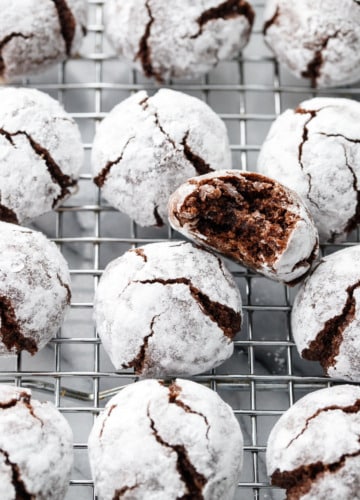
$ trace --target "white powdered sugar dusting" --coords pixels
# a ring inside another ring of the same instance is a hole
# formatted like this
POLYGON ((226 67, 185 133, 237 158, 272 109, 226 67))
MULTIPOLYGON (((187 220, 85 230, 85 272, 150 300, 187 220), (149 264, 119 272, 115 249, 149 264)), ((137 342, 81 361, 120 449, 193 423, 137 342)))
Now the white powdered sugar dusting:
POLYGON ((360 187, 360 135, 359 131, 360 111, 360 103, 348 99, 336 98, 315 98, 301 103, 296 110, 286 110, 273 124, 260 152, 257 169, 260 172, 276 179, 297 192, 304 200, 312 214, 320 236, 321 241, 334 240, 339 241, 345 238, 347 232, 353 229, 358 221, 358 194, 360 187))
POLYGON ((242 465, 243 445, 242 433, 230 407, 222 401, 216 393, 194 382, 177 379, 167 388, 161 381, 147 380, 126 387, 108 402, 105 410, 96 420, 89 438, 89 449, 90 461, 96 492, 102 500, 111 500, 117 496, 137 500, 166 500, 170 498, 181 498, 185 496, 207 500, 218 498, 229 500, 233 498, 242 465))
POLYGON ((102 189, 102 194, 114 207, 127 214, 141 226, 161 225, 167 218, 167 204, 170 194, 185 180, 200 173, 197 169, 211 170, 231 166, 231 154, 225 124, 202 100, 168 89, 162 89, 150 98, 144 90, 139 92, 117 105, 103 121, 99 127, 94 142, 92 160, 95 181, 102 189))
POLYGON ((18 0, 14 3, 7 0, 0 0, 0 10, 2 14, 0 22, 0 78, 10 80, 14 77, 38 72, 57 62, 64 60, 67 56, 76 54, 79 48, 83 37, 86 24, 86 18, 87 4, 86 0, 18 0))
POLYGON ((0 385, 0 496, 2 500, 13 500, 23 498, 35 498, 39 500, 64 500, 68 487, 73 460, 72 444, 73 440, 71 428, 65 419, 51 403, 33 400, 30 390, 8 386, 0 385))
POLYGON ((354 246, 334 253, 322 259, 320 263, 314 270, 301 287, 295 300, 291 318, 293 334, 299 353, 308 359, 320 360, 328 375, 360 382, 360 338, 358 334, 360 323, 360 311, 358 306, 360 299, 360 246, 354 246))
POLYGON ((254 18, 254 13, 249 3, 244 0, 239 1, 201 0, 194 2, 190 0, 174 0, 170 2, 166 0, 108 0, 105 5, 105 26, 106 32, 116 51, 127 59, 148 77, 152 76, 161 81, 176 77, 194 77, 206 73, 221 60, 237 57, 248 41, 254 18))
POLYGON ((240 328, 241 316, 241 300, 240 293, 230 273, 219 258, 208 252, 185 242, 177 241, 151 244, 129 251, 108 265, 98 285, 94 306, 97 328, 105 349, 109 355, 116 369, 134 367, 137 374, 145 376, 162 376, 199 373, 217 366, 230 357, 233 351, 232 339, 240 328))
POLYGON ((64 110, 60 104, 49 96, 34 89, 16 88, 4 88, 0 92, 0 205, 13 212, 13 221, 22 222, 50 211, 77 189, 76 184, 83 161, 83 149, 79 130, 75 122, 64 110))
POLYGON ((321 500, 337 498, 351 499, 357 497, 360 485, 359 475, 360 457, 359 437, 360 433, 360 387, 347 385, 341 385, 312 392, 299 400, 279 419, 270 434, 267 446, 267 471, 272 478, 273 484, 288 489, 288 498, 306 500, 314 499, 321 500))
POLYGON ((299 77, 309 78, 314 86, 325 87, 351 83, 360 79, 360 3, 353 0, 342 0, 341 5, 341 13, 339 17, 339 2, 335 0, 304 0, 300 2, 296 0, 268 0, 266 6, 264 17, 264 26, 265 40, 273 51, 280 62, 285 64, 292 73, 299 77))
POLYGON ((54 335, 62 323, 66 309, 70 300, 70 277, 68 267, 66 262, 54 243, 50 242, 43 234, 0 221, 0 354, 4 355, 15 354, 24 349, 33 354, 44 346, 54 335))

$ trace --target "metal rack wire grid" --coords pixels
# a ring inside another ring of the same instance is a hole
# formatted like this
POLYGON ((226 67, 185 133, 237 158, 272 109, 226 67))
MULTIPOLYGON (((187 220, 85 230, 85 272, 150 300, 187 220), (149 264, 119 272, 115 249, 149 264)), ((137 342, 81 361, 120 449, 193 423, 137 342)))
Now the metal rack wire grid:
MULTIPOLYGON (((80 191, 55 213, 39 218, 30 227, 41 230, 58 244, 69 263, 72 278, 73 298, 70 312, 62 329, 47 347, 33 358, 25 354, 9 359, 0 359, 0 381, 32 388, 36 398, 52 400, 68 420, 74 431, 75 463, 67 500, 96 499, 87 458, 87 438, 95 417, 111 396, 123 386, 136 380, 130 369, 115 373, 93 326, 92 307, 94 292, 103 269, 108 262, 131 247, 176 237, 170 229, 143 229, 107 205, 92 182, 89 157, 96 126, 112 107, 135 91, 145 89, 151 93, 159 87, 153 82, 144 78, 116 57, 103 35, 103 0, 89 0, 88 33, 80 56, 42 74, 16 83, 37 88, 60 100, 79 125, 83 136, 86 159, 80 181, 80 191)), ((311 391, 331 385, 317 365, 300 360, 291 337, 290 320, 291 306, 295 291, 229 263, 242 294, 245 322, 235 342, 235 352, 231 360, 210 373, 192 377, 196 381, 208 385, 231 405, 244 433, 244 468, 237 492, 237 499, 282 499, 284 494, 269 485, 265 464, 266 441, 271 428, 280 415, 299 398, 311 391)), ((313 91, 306 82, 296 80, 278 65, 263 41, 261 30, 263 2, 253 2, 257 17, 251 40, 239 59, 222 63, 208 75, 198 80, 168 82, 168 86, 201 98, 217 111, 228 127, 234 168, 254 170, 259 149, 273 120, 285 109, 315 95, 331 95, 359 99, 360 87, 313 91)), ((357 230, 343 246, 360 241, 357 230)), ((328 254, 340 246, 328 245, 321 249, 328 254)))

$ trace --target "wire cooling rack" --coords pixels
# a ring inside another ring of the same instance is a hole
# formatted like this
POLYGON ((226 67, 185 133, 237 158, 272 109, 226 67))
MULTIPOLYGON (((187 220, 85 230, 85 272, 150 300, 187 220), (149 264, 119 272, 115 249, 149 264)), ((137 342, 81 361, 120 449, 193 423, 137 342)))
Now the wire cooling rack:
MULTIPOLYGON (((89 0, 88 34, 80 56, 40 75, 17 83, 38 88, 59 99, 79 124, 83 137, 86 160, 80 182, 80 191, 55 213, 46 215, 33 223, 32 227, 42 230, 59 245, 69 263, 73 286, 73 299, 70 312, 63 328, 47 347, 33 358, 25 354, 13 359, 0 360, 0 381, 32 388, 36 398, 52 400, 69 421, 74 431, 75 464, 67 500, 87 500, 95 498, 87 456, 87 440, 94 418, 112 395, 125 385, 136 380, 131 371, 114 372, 93 326, 92 307, 94 292, 103 269, 108 262, 130 248, 156 241, 177 237, 170 229, 145 229, 138 227, 125 216, 107 206, 91 179, 89 158, 96 126, 112 107, 135 91, 146 88, 150 93, 159 88, 151 81, 145 79, 116 58, 103 35, 103 0, 89 0)), ((291 337, 290 324, 291 304, 296 291, 270 281, 229 263, 241 291, 244 305, 244 325, 235 342, 235 352, 232 359, 214 371, 192 378, 210 387, 231 405, 242 427, 245 439, 243 471, 236 499, 282 499, 284 494, 269 485, 265 465, 266 441, 271 428, 280 415, 295 401, 308 392, 331 385, 316 364, 300 360, 291 337)), ((226 123, 230 137, 234 168, 254 170, 259 149, 273 120, 285 109, 315 95, 330 95, 359 99, 360 87, 353 87, 315 92, 308 87, 308 83, 297 80, 279 68, 263 41, 261 32, 263 3, 253 2, 257 16, 251 40, 239 60, 223 62, 202 80, 169 82, 168 86, 201 98, 213 107, 226 123)), ((360 240, 356 231, 345 244, 323 246, 322 251, 327 253, 360 240)))

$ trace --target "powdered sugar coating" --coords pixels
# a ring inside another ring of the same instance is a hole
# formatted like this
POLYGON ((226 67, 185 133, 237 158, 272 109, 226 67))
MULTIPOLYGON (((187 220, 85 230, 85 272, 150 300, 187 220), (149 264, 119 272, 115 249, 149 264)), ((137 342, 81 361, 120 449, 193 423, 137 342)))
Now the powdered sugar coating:
POLYGON ((359 471, 360 463, 360 448, 359 444, 360 426, 360 387, 346 385, 341 385, 316 391, 303 397, 296 403, 281 417, 272 430, 269 437, 266 456, 268 473, 272 478, 273 484, 287 489, 287 500, 323 500, 338 498, 349 500, 357 497, 360 485, 359 471))
POLYGON ((230 170, 221 170, 188 180, 174 192, 169 201, 169 220, 172 227, 190 239, 237 261, 272 279, 292 283, 308 272, 318 250, 318 236, 310 214, 297 194, 269 178, 253 173, 230 170), (279 227, 289 226, 290 230, 281 234, 276 242, 270 244, 270 248, 259 249, 260 241, 268 236, 259 232, 265 227, 271 237, 279 227), (209 216, 194 207, 199 201, 203 202, 207 198, 211 199, 209 216), (271 185, 272 192, 265 207, 259 205, 265 198, 264 194, 271 185), (224 198, 224 207, 215 209, 212 204, 224 198), (247 190, 251 187, 253 191, 249 197, 251 202, 247 208, 247 190), (278 195, 280 208, 271 210, 278 195), (219 220, 213 221, 213 212, 219 213, 219 220), (253 244, 246 248, 249 239, 254 240, 253 244), (275 211, 274 218, 270 216, 269 211, 275 211), (251 225, 252 231, 245 232, 251 225), (240 189, 235 183, 241 183, 240 189), (283 214, 288 214, 284 221, 283 214), (254 195, 255 190, 259 193, 254 195))
POLYGON ((96 420, 89 438, 89 457, 96 491, 101 500, 111 500, 118 497, 135 500, 164 500, 179 498, 202 498, 206 500, 220 499, 229 500, 233 499, 242 464, 243 451, 242 451, 243 439, 239 425, 230 408, 216 393, 194 382, 178 379, 167 388, 161 381, 148 380, 127 386, 108 402, 105 410, 96 420))
POLYGON ((354 228, 359 219, 358 198, 358 187, 360 175, 360 135, 359 131, 360 111, 360 103, 348 99, 334 98, 315 98, 301 103, 297 109, 285 111, 273 124, 260 152, 257 169, 262 173, 276 179, 292 189, 302 196, 312 214, 320 236, 321 241, 334 240, 338 241, 344 239, 346 233, 354 228))
POLYGON ((103 344, 116 369, 134 367, 137 374, 144 376, 166 376, 184 374, 191 375, 211 369, 230 357, 233 351, 232 339, 240 328, 241 320, 241 299, 239 291, 230 273, 225 267, 222 261, 212 254, 185 242, 174 241, 151 244, 127 252, 107 266, 97 289, 94 306, 95 321, 103 344))
POLYGON ((69 269, 66 262, 54 243, 50 242, 43 234, 0 221, 0 355, 16 354, 22 350, 26 350, 33 354, 43 347, 55 334, 63 321, 64 315, 71 298, 69 269))
POLYGON ((322 259, 320 263, 304 283, 299 291, 294 303, 291 320, 294 338, 299 353, 308 359, 318 359, 329 376, 342 378, 354 381, 360 381, 360 339, 358 333, 360 325, 360 313, 358 309, 358 304, 360 300, 360 246, 355 246, 337 252, 322 259))
POLYGON ((310 78, 313 86, 325 87, 351 83, 360 79, 360 4, 355 0, 342 0, 341 5, 341 16, 339 16, 339 2, 335 0, 304 0, 300 2, 296 0, 267 0, 264 18, 265 22, 264 27, 265 40, 273 51, 280 62, 285 64, 290 71, 299 77, 310 78))
POLYGON ((0 0, 0 10, 2 14, 0 24, 0 78, 7 80, 17 76, 21 76, 40 71, 57 62, 64 60, 67 56, 76 54, 85 32, 87 0, 18 0, 14 3, 7 0, 0 0))
POLYGON ((68 487, 73 460, 72 444, 73 440, 71 428, 65 419, 51 403, 32 400, 31 391, 23 388, 0 385, 0 496, 2 500, 28 499, 33 498, 39 500, 64 500, 68 487))
POLYGON ((189 177, 224 166, 231 166, 231 154, 225 124, 202 100, 168 89, 162 89, 150 98, 145 90, 139 92, 117 105, 103 121, 98 129, 94 142, 92 160, 93 172, 97 185, 101 187, 103 196, 115 207, 125 213, 142 226, 161 225, 167 218, 167 204, 170 194, 189 177))
POLYGON ((79 129, 74 121, 64 110, 60 104, 49 96, 34 89, 16 88, 5 88, 0 91, 0 218, 9 222, 22 222, 52 210, 77 189, 77 181, 83 161, 83 151, 79 129))
POLYGON ((244 0, 200 0, 196 2, 189 0, 177 0, 170 2, 166 0, 108 0, 105 5, 105 30, 117 53, 123 56, 148 77, 155 77, 159 82, 172 78, 194 77, 206 73, 221 60, 237 57, 248 41, 254 19, 254 13, 249 3, 244 0))

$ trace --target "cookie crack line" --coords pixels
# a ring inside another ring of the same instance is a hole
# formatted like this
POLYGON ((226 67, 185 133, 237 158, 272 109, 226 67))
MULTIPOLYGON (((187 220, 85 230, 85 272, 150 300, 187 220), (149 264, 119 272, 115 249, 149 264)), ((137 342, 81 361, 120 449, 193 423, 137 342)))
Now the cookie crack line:
MULTIPOLYGON (((0 203, 0 220, 6 222, 19 225, 19 222, 16 214, 13 210, 6 206, 0 203)), ((0 201, 1 199, 1 192, 0 194, 0 201)))
MULTIPOLYGON (((155 120, 155 124, 159 129, 164 136, 166 137, 169 142, 174 148, 175 149, 177 149, 175 142, 165 130, 160 122, 159 117, 157 112, 152 108, 151 110, 152 114, 153 115, 155 120)), ((143 109, 145 112, 149 107, 149 96, 148 96, 143 99, 143 100, 139 102, 139 104, 143 109)))
POLYGON ((313 88, 317 86, 317 81, 321 74, 321 70, 324 63, 323 52, 327 47, 328 44, 331 39, 336 39, 341 31, 337 29, 333 34, 326 37, 322 42, 320 46, 314 53, 313 59, 309 62, 305 70, 301 71, 301 76, 305 78, 309 78, 311 82, 311 85, 313 88))
POLYGON ((280 16, 280 8, 278 5, 273 16, 268 20, 264 23, 263 29, 263 33, 264 37, 266 35, 268 30, 272 25, 276 24, 280 16))
POLYGON ((145 76, 150 77, 154 77, 159 83, 163 83, 164 79, 160 73, 154 69, 152 62, 151 53, 151 48, 149 44, 149 40, 151 33, 151 28, 155 20, 152 14, 149 0, 145 1, 145 7, 148 14, 149 20, 147 24, 143 35, 140 40, 139 45, 139 49, 134 59, 135 61, 139 59, 143 69, 145 76))
POLYGON ((99 435, 99 439, 101 439, 102 438, 105 427, 105 425, 108 419, 113 411, 117 406, 117 404, 113 404, 115 405, 111 405, 107 415, 104 419, 102 425, 99 435))
POLYGON ((157 278, 153 279, 132 281, 133 283, 150 284, 172 285, 181 284, 187 286, 192 296, 199 306, 203 313, 209 317, 212 321, 216 323, 223 332, 225 336, 232 340, 241 327, 241 315, 231 308, 216 301, 211 300, 208 295, 205 294, 193 285, 190 279, 184 278, 164 279, 157 278))
POLYGON ((177 454, 177 460, 176 467, 180 477, 186 488, 187 492, 180 497, 177 497, 177 500, 204 500, 204 497, 202 493, 203 489, 207 482, 207 478, 196 470, 196 469, 189 459, 186 449, 183 445, 173 445, 166 442, 160 435, 150 414, 149 404, 147 410, 147 415, 150 422, 150 427, 157 442, 158 442, 163 446, 172 450, 177 454))
POLYGON ((129 491, 131 491, 135 489, 140 485, 138 484, 136 484, 132 486, 125 486, 121 488, 116 490, 115 492, 112 500, 119 500, 129 491))
POLYGON ((133 248, 135 249, 130 249, 129 252, 134 253, 140 257, 144 262, 148 262, 146 261, 148 260, 144 249, 142 248, 133 248))
POLYGON ((350 138, 344 135, 339 133, 333 134, 326 133, 322 132, 319 132, 319 134, 330 138, 333 137, 338 137, 342 138, 347 141, 349 142, 356 143, 360 143, 360 139, 358 139, 350 138))
POLYGON ((10 299, 0 294, 0 338, 2 342, 10 352, 14 347, 17 354, 22 350, 26 350, 33 355, 39 350, 34 339, 29 338, 24 335, 21 330, 21 324, 16 317, 15 311, 10 299))
POLYGON ((58 16, 60 25, 61 33, 65 43, 66 50, 66 54, 69 56, 71 52, 72 45, 75 34, 76 25, 76 21, 72 12, 66 1, 67 0, 50 0, 54 3, 58 16))
POLYGON ((21 477, 19 468, 17 464, 10 461, 9 454, 4 450, 0 448, 0 454, 2 454, 4 458, 4 461, 7 466, 11 468, 12 476, 11 481, 13 486, 15 490, 16 500, 35 500, 35 495, 29 494, 21 477))
POLYGON ((330 411, 334 411, 339 410, 347 414, 355 414, 360 412, 360 399, 357 399, 354 404, 345 406, 333 405, 318 409, 314 414, 306 419, 305 424, 301 431, 290 441, 286 448, 289 448, 294 441, 296 440, 307 430, 310 423, 313 420, 322 413, 330 411))
POLYGON ((300 500, 304 495, 310 491, 315 481, 327 474, 335 473, 345 465, 347 459, 360 456, 360 449, 355 452, 344 454, 335 462, 327 465, 320 461, 301 466, 291 471, 280 471, 280 469, 276 469, 272 475, 271 478, 272 485, 287 489, 286 500, 300 500))
POLYGON ((325 322, 323 329, 319 332, 314 340, 310 342, 309 347, 304 349, 301 354, 303 358, 312 361, 319 361, 326 374, 330 366, 334 366, 336 362, 336 358, 339 353, 344 331, 354 318, 356 310, 356 301, 354 295, 355 290, 360 287, 360 280, 353 285, 349 286, 346 290, 347 298, 341 313, 331 318, 325 322))
POLYGON ((196 20, 199 28, 197 32, 189 38, 194 39, 198 37, 202 34, 204 26, 209 22, 214 20, 221 19, 226 20, 241 16, 245 16, 251 28, 254 22, 255 17, 255 13, 252 7, 247 1, 243 0, 228 0, 219 4, 218 6, 210 8, 203 12, 196 20))
POLYGON ((63 281, 60 275, 57 272, 57 278, 60 284, 64 289, 65 287, 66 293, 66 301, 69 306, 70 304, 72 295, 71 292, 69 285, 68 285, 65 283, 63 281))
POLYGON ((32 34, 28 35, 23 35, 25 34, 17 32, 13 32, 3 38, 0 42, 0 76, 2 76, 5 70, 6 69, 4 60, 2 56, 2 51, 5 45, 9 42, 14 38, 18 37, 19 38, 28 39, 33 37, 33 35, 32 34))
POLYGON ((183 147, 183 151, 186 158, 193 166, 198 175, 201 175, 212 172, 214 171, 206 161, 198 155, 192 151, 187 141, 189 135, 189 131, 187 131, 183 138, 181 143, 183 147))
POLYGON ((345 159, 345 165, 349 170, 353 178, 353 187, 356 194, 357 200, 355 211, 354 215, 349 219, 347 224, 345 228, 345 232, 348 233, 355 229, 360 221, 360 192, 358 188, 358 180, 355 172, 353 168, 349 163, 346 149, 344 145, 343 146, 344 153, 345 159))
POLYGON ((130 142, 134 139, 135 139, 135 136, 133 136, 129 138, 125 144, 119 157, 112 161, 108 161, 105 166, 96 177, 93 178, 95 184, 100 188, 104 185, 110 173, 112 167, 115 165, 119 164, 122 160, 126 150, 130 142))
POLYGON ((161 227, 164 226, 164 222, 158 211, 158 205, 156 205, 153 210, 153 214, 156 221, 156 225, 157 227, 161 227))
POLYGON ((42 420, 35 414, 34 409, 31 403, 31 395, 24 391, 18 394, 16 398, 14 398, 7 402, 3 403, 0 402, 0 409, 5 410, 9 409, 16 406, 19 403, 23 403, 24 405, 28 410, 32 417, 40 422, 42 427, 43 427, 44 424, 42 420))
POLYGON ((130 368, 134 368, 136 374, 140 374, 142 373, 147 361, 147 352, 149 340, 154 334, 154 326, 155 320, 161 316, 161 313, 153 317, 150 324, 150 333, 143 338, 143 342, 140 348, 138 353, 134 359, 127 363, 122 365, 123 369, 130 368))
POLYGON ((175 404, 181 408, 187 413, 189 413, 200 416, 204 421, 206 425, 207 429, 206 434, 206 439, 208 439, 208 435, 210 430, 210 425, 206 416, 203 414, 194 410, 180 399, 179 398, 182 391, 182 388, 174 382, 168 387, 169 395, 169 404, 175 404))
POLYGON ((59 195, 53 200, 52 207, 55 208, 58 202, 71 193, 72 192, 68 189, 77 185, 77 181, 69 176, 63 173, 60 168, 52 157, 49 151, 43 147, 32 138, 31 135, 24 131, 19 131, 11 133, 0 127, 0 135, 2 135, 9 141, 12 146, 16 147, 13 138, 20 135, 25 136, 36 155, 43 159, 50 175, 54 183, 55 183, 59 186, 61 191, 59 195))

